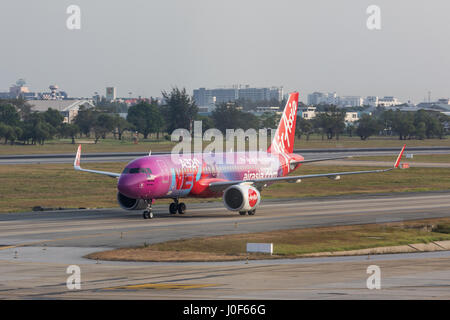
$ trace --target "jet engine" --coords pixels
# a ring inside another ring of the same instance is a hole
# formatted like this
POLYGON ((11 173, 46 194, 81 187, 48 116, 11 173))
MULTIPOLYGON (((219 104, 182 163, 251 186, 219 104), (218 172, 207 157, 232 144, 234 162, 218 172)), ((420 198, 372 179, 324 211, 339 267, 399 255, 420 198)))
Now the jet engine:
POLYGON ((261 197, 259 191, 254 187, 250 185, 241 184, 239 185, 234 185, 229 187, 224 191, 223 198, 224 203, 227 209, 233 211, 251 211, 255 209, 259 205, 261 197))
POLYGON ((117 194, 117 199, 120 206, 122 208, 126 210, 142 210, 147 208, 147 203, 142 199, 135 199, 127 197, 119 192, 117 194))

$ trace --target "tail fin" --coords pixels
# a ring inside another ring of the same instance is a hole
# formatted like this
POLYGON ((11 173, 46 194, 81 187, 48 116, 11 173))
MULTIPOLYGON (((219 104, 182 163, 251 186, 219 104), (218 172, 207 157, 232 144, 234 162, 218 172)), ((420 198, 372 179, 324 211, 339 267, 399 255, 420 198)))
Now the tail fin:
POLYGON ((76 155, 74 162, 74 167, 76 170, 80 169, 81 153, 81 144, 79 144, 76 155))
POLYGON ((297 115, 299 92, 290 93, 290 94, 282 116, 271 145, 268 149, 268 152, 277 154, 279 153, 288 154, 293 152, 295 133, 297 115))
POLYGON ((400 152, 394 165, 394 168, 398 168, 403 154, 406 146, 406 144, 404 144, 404 145, 400 152))

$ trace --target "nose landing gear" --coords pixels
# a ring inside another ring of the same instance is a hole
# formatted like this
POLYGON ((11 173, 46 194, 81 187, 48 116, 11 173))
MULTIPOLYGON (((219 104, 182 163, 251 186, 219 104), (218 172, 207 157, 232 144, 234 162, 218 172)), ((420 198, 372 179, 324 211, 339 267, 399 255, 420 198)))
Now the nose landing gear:
POLYGON ((146 200, 147 205, 147 209, 143 212, 143 218, 146 219, 152 219, 154 216, 152 210, 152 200, 146 200))

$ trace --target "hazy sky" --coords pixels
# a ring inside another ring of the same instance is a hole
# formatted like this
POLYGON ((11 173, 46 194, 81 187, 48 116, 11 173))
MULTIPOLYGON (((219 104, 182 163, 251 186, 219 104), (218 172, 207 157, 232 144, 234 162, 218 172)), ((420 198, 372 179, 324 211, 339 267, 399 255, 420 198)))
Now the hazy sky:
POLYGON ((198 87, 214 87, 240 83, 255 86, 283 85, 286 91, 299 91, 302 100, 313 91, 335 91, 341 95, 394 95, 404 100, 422 101, 430 89, 432 98, 450 97, 450 0, 341 0, 292 1, 240 0, 217 1, 213 0, 129 0, 125 1, 97 0, 22 0, 6 1, 0 2, 0 91, 5 91, 19 78, 25 78, 32 91, 46 90, 49 84, 57 84, 72 96, 90 96, 96 91, 105 94, 105 86, 116 86, 119 96, 127 97, 130 90, 134 95, 159 96, 161 90, 177 86, 191 90, 198 87), (369 31, 366 26, 366 8, 373 3, 381 8, 381 30, 369 31), (81 7, 81 30, 68 30, 66 9, 71 3, 81 7))

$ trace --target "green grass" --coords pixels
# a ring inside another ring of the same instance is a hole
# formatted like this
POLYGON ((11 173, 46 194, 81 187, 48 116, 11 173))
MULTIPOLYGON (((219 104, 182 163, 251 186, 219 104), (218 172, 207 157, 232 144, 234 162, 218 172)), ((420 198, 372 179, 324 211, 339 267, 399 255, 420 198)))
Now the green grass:
POLYGON ((159 243, 137 248, 124 248, 91 254, 87 257, 93 259, 143 261, 184 261, 200 261, 223 260, 270 258, 296 258, 309 253, 334 252, 422 243, 428 243, 435 241, 450 240, 450 218, 442 218, 395 223, 358 225, 352 226, 322 227, 229 235, 178 240, 159 243), (247 242, 266 243, 274 243, 274 252, 272 256, 246 253, 246 246, 247 242))
POLYGON ((300 139, 296 138, 294 149, 309 149, 344 148, 373 148, 398 147, 399 149, 406 143, 407 147, 419 147, 442 146, 450 146, 450 140, 447 136, 445 139, 405 140, 399 140, 398 137, 380 137, 376 136, 364 141, 357 137, 341 136, 339 140, 326 140, 321 140, 321 136, 317 135, 311 135, 310 141, 306 141, 306 137, 304 136, 300 139))
MULTIPOLYGON (((163 139, 159 139, 153 138, 145 140, 141 138, 138 144, 134 144, 130 135, 128 134, 120 141, 109 137, 106 139, 100 139, 98 143, 94 144, 94 140, 86 138, 77 139, 75 144, 82 143, 84 152, 148 152, 149 150, 156 151, 170 151, 176 143, 163 139)), ((300 139, 296 138, 294 149, 316 149, 339 148, 365 148, 388 147, 397 147, 400 149, 405 142, 399 140, 395 137, 373 137, 369 140, 363 141, 357 137, 342 136, 339 140, 322 140, 320 135, 312 135, 308 142, 304 136, 300 139)), ((17 154, 37 154, 60 153, 76 153, 76 145, 71 144, 71 139, 63 139, 61 140, 53 140, 46 142, 43 146, 37 145, 23 145, 19 144, 11 146, 12 145, 0 143, 0 155, 17 154)), ((407 146, 411 147, 420 146, 450 146, 450 139, 444 139, 410 140, 406 141, 407 146)), ((204 147, 210 144, 210 142, 204 141, 204 147)))
POLYGON ((148 250, 167 251, 186 251, 233 255, 241 255, 246 253, 246 246, 247 242, 266 243, 274 243, 274 255, 293 257, 304 254, 320 252, 331 252, 400 245, 419 243, 428 243, 434 241, 450 240, 450 235, 448 231, 450 227, 450 218, 445 219, 398 223, 361 225, 355 226, 325 227, 302 229, 295 229, 245 234, 197 238, 165 242, 148 246, 148 250), (424 227, 437 223, 440 227, 428 228, 424 227))
MULTIPOLYGON (((58 208, 58 207, 71 208, 85 207, 90 208, 117 207, 116 196, 116 188, 117 180, 104 176, 75 171, 71 164, 35 164, 31 165, 0 165, 0 212, 10 212, 29 211, 35 206, 58 208)), ((406 170, 394 170, 386 173, 349 176, 343 176, 342 180, 336 181, 327 178, 307 179, 298 184, 282 183, 273 185, 263 190, 262 195, 263 199, 272 198, 290 198, 328 196, 351 194, 379 193, 446 190, 450 190, 450 168, 411 168, 406 170)), ((292 174, 306 174, 373 169, 364 167, 311 166, 305 165, 292 174)), ((84 168, 117 172, 121 172, 126 164, 125 162, 108 162, 106 163, 85 163, 84 168)), ((166 203, 170 200, 157 200, 157 203, 166 203)), ((186 202, 200 201, 189 199, 186 202)), ((207 199, 206 201, 217 200, 221 199, 207 199)))
MULTIPOLYGON (((366 174, 347 176, 342 176, 341 180, 335 181, 327 178, 305 179, 300 184, 282 183, 273 185, 268 188, 263 190, 262 194, 263 198, 304 197, 333 196, 351 194, 364 194, 381 192, 385 193, 429 191, 450 189, 450 169, 446 168, 410 168, 405 170, 399 169, 383 173, 366 174)), ((349 171, 359 171, 377 169, 376 167, 326 166, 311 166, 305 165, 291 174, 297 175, 349 171)))
POLYGON ((8 145, 0 144, 0 155, 19 154, 49 154, 72 153, 76 153, 76 150, 79 143, 83 144, 83 153, 90 153, 115 152, 149 152, 150 150, 155 151, 170 151, 175 144, 175 143, 165 140, 150 139, 144 140, 140 140, 138 144, 134 144, 131 140, 119 140, 109 139, 101 140, 95 145, 93 139, 84 139, 76 140, 76 145, 72 144, 70 140, 65 139, 61 140, 53 140, 46 142, 43 146, 39 145, 23 145, 19 144, 15 145, 8 145))
MULTIPOLYGON (((405 158, 407 157, 403 156, 402 162, 412 163, 416 162, 417 163, 423 162, 432 163, 450 163, 450 154, 432 154, 428 155, 413 155, 413 159, 405 158)), ((363 157, 354 157, 353 160, 360 160, 381 161, 385 161, 392 162, 392 163, 396 160, 396 156, 367 156, 363 157)))

